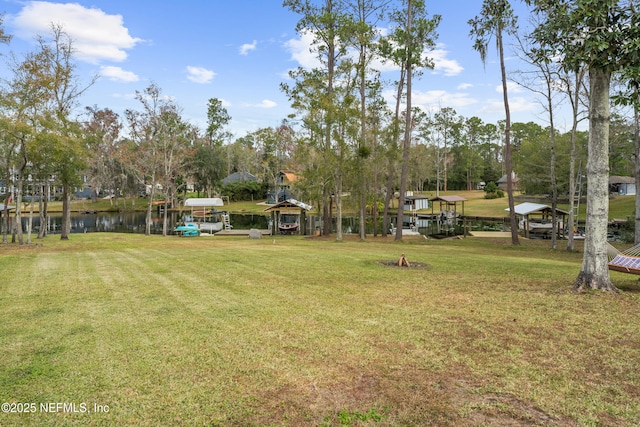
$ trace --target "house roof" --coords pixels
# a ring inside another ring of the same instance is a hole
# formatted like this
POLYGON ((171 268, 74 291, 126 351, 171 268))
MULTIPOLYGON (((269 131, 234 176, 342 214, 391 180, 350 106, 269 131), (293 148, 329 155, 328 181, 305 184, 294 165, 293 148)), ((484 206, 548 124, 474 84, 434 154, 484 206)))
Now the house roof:
POLYGON ((256 181, 257 181, 257 177, 252 174, 248 172, 234 172, 226 177, 222 180, 223 184, 233 183, 237 182, 256 181))
POLYGON ((295 182, 297 179, 297 175, 291 171, 289 170, 282 170, 281 172, 286 178, 289 182, 295 182))
POLYGON ((635 179, 634 177, 622 176, 610 176, 609 179, 609 184, 618 184, 622 183, 629 184, 633 184, 635 183, 635 179))
MULTIPOLYGON (((528 215, 532 213, 539 212, 543 212, 547 211, 550 212, 552 208, 547 205, 529 202, 525 202, 518 205, 514 206, 514 210, 517 215, 528 215)), ((568 212, 560 209, 556 208, 556 212, 564 214, 568 214, 568 212)), ((510 209, 506 207, 505 211, 509 211, 510 209)))
POLYGON ((417 196, 407 196, 406 195, 405 200, 427 200, 430 198, 427 196, 419 195, 417 196))
POLYGON ((268 208, 264 209, 264 212, 270 212, 274 211, 290 209, 295 208, 303 209, 308 211, 312 209, 312 206, 296 200, 294 199, 288 199, 278 203, 268 208))
POLYGON ((220 198, 190 198, 185 200, 184 205, 186 207, 201 207, 220 206, 224 206, 223 200, 220 198))
MULTIPOLYGON (((503 183, 507 183, 507 174, 504 174, 496 183, 498 184, 503 183)), ((516 172, 512 172, 511 177, 512 175, 512 182, 519 182, 519 179, 515 173, 516 172)))
POLYGON ((444 201, 449 203, 452 202, 463 202, 467 200, 467 199, 457 195, 450 195, 448 196, 436 196, 430 199, 432 201, 444 201))

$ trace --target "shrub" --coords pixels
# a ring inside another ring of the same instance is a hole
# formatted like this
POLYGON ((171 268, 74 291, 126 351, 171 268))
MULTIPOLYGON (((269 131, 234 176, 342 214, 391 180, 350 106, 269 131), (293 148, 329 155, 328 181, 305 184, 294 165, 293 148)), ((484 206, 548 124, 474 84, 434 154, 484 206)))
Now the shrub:
POLYGON ((487 199, 493 199, 500 198, 504 197, 504 192, 494 183, 496 182, 488 182, 485 187, 484 192, 485 190, 485 194, 484 198, 487 199))
POLYGON ((263 199, 266 193, 266 186, 263 184, 256 181, 247 181, 243 182, 236 182, 225 185, 222 190, 222 193, 229 196, 230 200, 235 201, 247 201, 263 199))

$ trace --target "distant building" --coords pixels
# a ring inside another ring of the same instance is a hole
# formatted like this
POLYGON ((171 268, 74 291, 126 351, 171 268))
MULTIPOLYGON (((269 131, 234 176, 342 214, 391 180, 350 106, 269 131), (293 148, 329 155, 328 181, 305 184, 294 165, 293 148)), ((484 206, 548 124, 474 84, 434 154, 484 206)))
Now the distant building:
POLYGON ((292 191, 292 187, 298 178, 296 174, 292 171, 288 170, 281 170, 277 179, 277 185, 276 189, 270 190, 267 196, 267 203, 272 204, 282 202, 288 199, 294 198, 294 195, 292 191))
MULTIPOLYGON (((507 189, 507 176, 505 173, 496 183, 499 188, 506 192, 507 189)), ((515 191, 519 189, 519 179, 516 174, 512 171, 512 189, 515 191)))
POLYGON ((427 196, 413 195, 413 192, 407 192, 405 198, 404 211, 412 211, 428 209, 430 206, 429 201, 429 197, 427 196))
POLYGON ((636 193, 635 178, 631 177, 623 176, 609 176, 609 193, 613 195, 635 195, 636 193))
POLYGON ((92 186, 86 186, 74 192, 74 198, 77 199, 90 199, 92 198, 94 194, 94 190, 92 186))
POLYGON ((227 185, 233 183, 243 182, 258 181, 257 177, 252 174, 248 172, 235 172, 225 177, 222 181, 223 185, 227 185))

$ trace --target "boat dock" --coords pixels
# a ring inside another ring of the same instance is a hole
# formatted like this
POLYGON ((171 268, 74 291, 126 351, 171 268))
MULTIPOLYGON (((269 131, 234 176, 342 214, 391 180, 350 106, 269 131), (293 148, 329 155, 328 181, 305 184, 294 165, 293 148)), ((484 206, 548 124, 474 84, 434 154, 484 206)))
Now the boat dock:
MULTIPOLYGON (((223 230, 219 231, 214 234, 216 236, 248 236, 250 231, 249 229, 233 229, 229 230, 223 230)), ((259 230, 263 236, 269 236, 270 234, 270 230, 266 229, 262 229, 260 230, 259 230)))

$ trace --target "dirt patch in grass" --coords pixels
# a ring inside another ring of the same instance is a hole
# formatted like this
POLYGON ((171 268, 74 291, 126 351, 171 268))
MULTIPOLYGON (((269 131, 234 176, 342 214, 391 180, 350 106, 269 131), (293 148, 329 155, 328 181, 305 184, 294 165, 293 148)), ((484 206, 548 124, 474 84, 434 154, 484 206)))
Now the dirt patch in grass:
POLYGON ((465 425, 515 426, 547 426, 551 425, 558 426, 574 426, 578 425, 574 421, 563 417, 562 419, 548 414, 531 402, 524 401, 511 394, 489 393, 475 396, 471 395, 465 390, 459 390, 460 401, 469 411, 465 418, 465 425))
POLYGON ((381 264, 390 267, 401 268, 422 269, 426 269, 430 267, 429 264, 419 262, 415 262, 409 261, 408 266, 406 265, 400 265, 399 261, 397 260, 380 260, 382 261, 377 261, 381 264))
POLYGON ((337 379, 322 381, 318 380, 307 383, 287 384, 266 393, 258 400, 260 416, 251 421, 259 424, 284 420, 291 425, 377 425, 384 426, 407 425, 429 425, 467 427, 482 425, 519 427, 534 426, 577 426, 573 420, 548 414, 532 402, 525 401, 514 395, 503 393, 487 392, 487 387, 474 380, 456 377, 464 372, 434 372, 414 366, 392 367, 386 372, 376 372, 363 368, 348 368, 337 379))
MULTIPOLYGON (((386 236, 379 235, 374 237, 373 235, 367 235, 364 242, 375 243, 399 243, 395 240, 395 236, 390 234, 386 236)), ((332 234, 327 236, 319 236, 315 235, 309 236, 305 236, 305 239, 310 240, 317 241, 336 242, 336 234, 332 234)), ((342 239, 343 242, 361 242, 360 236, 357 234, 343 234, 342 239)), ((403 236, 402 241, 425 241, 425 236, 421 235, 419 236, 403 236)))
POLYGON ((13 243, 0 243, 0 257, 4 256, 17 255, 22 255, 34 253, 37 251, 41 251, 43 247, 42 243, 21 244, 13 243))

